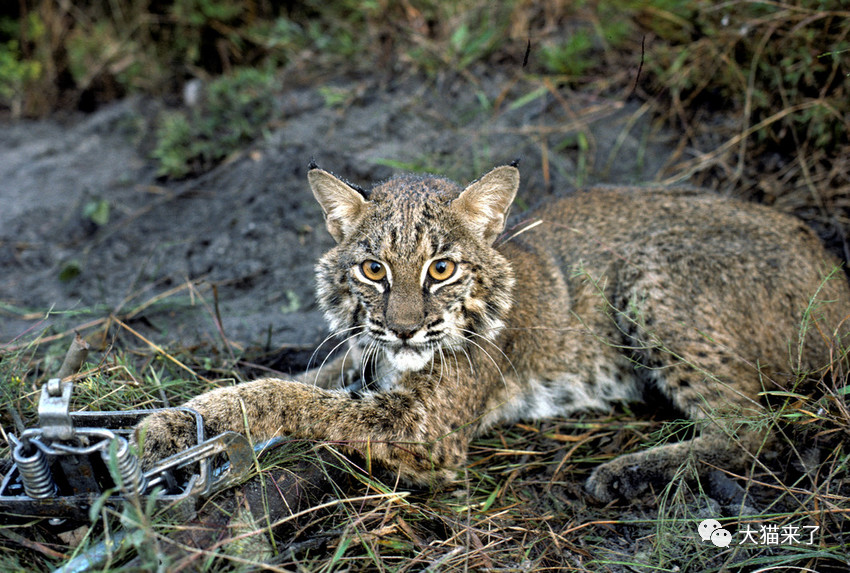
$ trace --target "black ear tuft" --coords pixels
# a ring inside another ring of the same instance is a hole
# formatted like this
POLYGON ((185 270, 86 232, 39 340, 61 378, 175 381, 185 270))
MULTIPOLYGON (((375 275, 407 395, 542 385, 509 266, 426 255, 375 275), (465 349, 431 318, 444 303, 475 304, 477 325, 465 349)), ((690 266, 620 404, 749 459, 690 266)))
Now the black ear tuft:
POLYGON ((521 158, 517 157, 508 164, 512 167, 518 168, 521 158))
POLYGON ((316 162, 314 157, 311 157, 310 161, 308 165, 308 170, 318 169, 319 167, 317 163, 316 162))

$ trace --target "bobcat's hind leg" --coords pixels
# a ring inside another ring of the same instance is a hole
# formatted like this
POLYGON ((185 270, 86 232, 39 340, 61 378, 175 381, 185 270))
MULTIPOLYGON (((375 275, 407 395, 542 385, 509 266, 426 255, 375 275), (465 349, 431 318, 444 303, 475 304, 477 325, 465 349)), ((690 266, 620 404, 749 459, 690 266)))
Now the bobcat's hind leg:
POLYGON ((665 486, 690 466, 690 471, 684 475, 693 477, 693 472, 702 477, 717 469, 740 471, 758 454, 771 437, 760 422, 764 410, 758 399, 760 384, 758 372, 744 360, 725 351, 709 339, 701 338, 682 345, 676 350, 652 348, 642 350, 642 361, 649 366, 643 368, 644 378, 670 400, 675 408, 696 425, 697 436, 681 442, 653 446, 644 451, 622 455, 596 468, 587 481, 586 489, 600 500, 609 501, 617 498, 632 499, 650 488, 657 490, 665 486))
POLYGON ((617 499, 633 499, 649 489, 657 491, 661 489, 683 472, 686 477, 693 476, 694 471, 703 477, 716 468, 731 469, 744 467, 765 443, 766 437, 763 433, 740 425, 737 429, 725 424, 723 429, 712 422, 707 422, 710 426, 704 429, 700 435, 690 440, 676 443, 654 446, 644 451, 622 455, 595 468, 586 483, 586 489, 595 497, 605 502, 617 499))

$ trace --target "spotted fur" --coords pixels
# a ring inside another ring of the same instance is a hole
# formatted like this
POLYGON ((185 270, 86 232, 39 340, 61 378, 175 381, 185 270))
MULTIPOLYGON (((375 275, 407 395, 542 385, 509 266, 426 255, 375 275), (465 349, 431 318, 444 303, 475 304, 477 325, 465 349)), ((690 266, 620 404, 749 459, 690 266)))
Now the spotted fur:
MULTIPOLYGON (((442 177, 403 175, 364 191, 312 166, 308 179, 336 244, 317 264, 318 298, 337 343, 348 345, 338 358, 296 381, 267 378, 203 394, 186 404, 202 413, 209 431, 244 430, 257 439, 283 434, 331 441, 344 450, 366 456, 414 483, 438 482, 464 461, 470 439, 498 423, 610 408, 612 404, 660 395, 701 429, 692 439, 621 456, 598 467, 587 482, 588 491, 601 499, 632 498, 649 487, 665 484, 689 460, 702 473, 716 466, 739 471, 770 438, 756 425, 739 423, 763 412, 760 393, 792 384, 799 373, 822 367, 846 331, 843 320, 850 307, 850 290, 837 264, 803 223, 760 206, 728 200, 704 191, 661 188, 601 188, 573 194, 530 215, 526 223, 499 239, 520 181, 515 166, 499 167, 464 188, 442 177)), ((151 460, 191 442, 191 419, 166 411, 144 421, 146 459, 151 460)))

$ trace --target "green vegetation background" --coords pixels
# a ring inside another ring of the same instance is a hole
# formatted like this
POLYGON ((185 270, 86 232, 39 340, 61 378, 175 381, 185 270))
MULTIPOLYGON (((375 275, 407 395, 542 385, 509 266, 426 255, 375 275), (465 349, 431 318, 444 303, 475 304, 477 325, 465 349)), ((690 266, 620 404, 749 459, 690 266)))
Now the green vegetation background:
POLYGON ((266 103, 279 69, 301 69, 307 74, 421 73, 425 75, 478 73, 482 66, 524 65, 526 73, 550 76, 553 81, 603 93, 630 87, 633 96, 652 102, 657 113, 688 132, 707 110, 744 118, 738 142, 743 152, 756 157, 774 151, 830 164, 848 153, 850 15, 843 0, 745 1, 635 0, 481 1, 310 0, 282 2, 266 0, 127 0, 68 2, 24 0, 0 6, 0 107, 13 117, 38 117, 63 109, 91 110, 108 101, 135 93, 167 96, 178 94, 187 81, 198 78, 211 84, 209 101, 193 118, 172 114, 162 121, 155 153, 163 175, 182 177, 207 168, 258 133, 274 112, 266 103))

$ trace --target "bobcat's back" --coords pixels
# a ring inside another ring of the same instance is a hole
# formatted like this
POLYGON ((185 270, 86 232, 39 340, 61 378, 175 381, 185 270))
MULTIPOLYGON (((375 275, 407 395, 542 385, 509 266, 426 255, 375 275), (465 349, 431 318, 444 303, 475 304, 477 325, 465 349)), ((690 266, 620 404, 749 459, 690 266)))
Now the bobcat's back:
POLYGON ((555 256, 574 292, 582 292, 580 284, 590 278, 605 281, 605 296, 620 327, 630 336, 640 336, 644 343, 653 336, 653 321, 662 320, 671 328, 662 342, 673 346, 682 341, 713 336, 721 356, 705 357, 704 368, 713 373, 724 356, 733 353, 753 363, 768 364, 786 374, 823 367, 830 333, 817 333, 813 325, 817 320, 836 328, 850 308, 847 282, 838 260, 826 253, 815 234, 802 221, 759 205, 724 198, 712 193, 691 189, 602 187, 579 192, 550 206, 541 215, 540 233, 520 236, 555 256))

